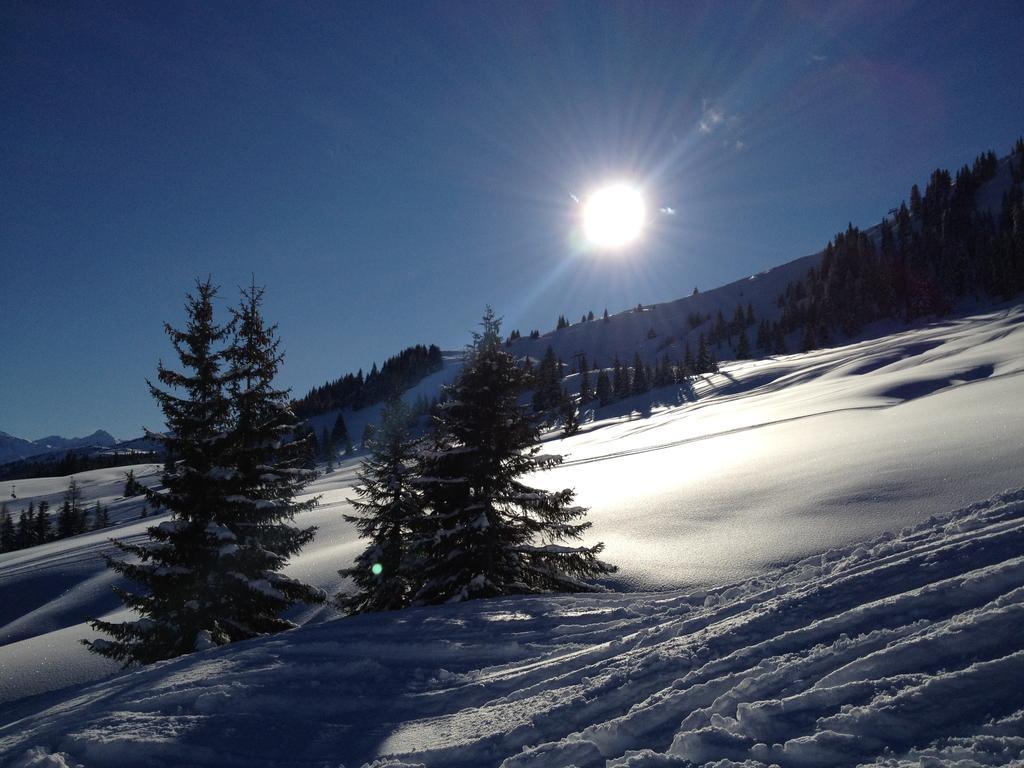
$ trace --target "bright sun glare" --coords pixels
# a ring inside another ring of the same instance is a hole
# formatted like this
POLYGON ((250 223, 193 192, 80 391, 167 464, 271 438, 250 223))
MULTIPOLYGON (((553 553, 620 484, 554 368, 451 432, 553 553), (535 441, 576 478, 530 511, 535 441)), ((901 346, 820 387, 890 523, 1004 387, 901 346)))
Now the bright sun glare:
POLYGON ((625 183, 617 183, 597 189, 586 200, 583 207, 583 228, 587 240, 597 246, 604 248, 617 248, 634 241, 641 233, 645 220, 645 205, 641 194, 636 188, 625 183))

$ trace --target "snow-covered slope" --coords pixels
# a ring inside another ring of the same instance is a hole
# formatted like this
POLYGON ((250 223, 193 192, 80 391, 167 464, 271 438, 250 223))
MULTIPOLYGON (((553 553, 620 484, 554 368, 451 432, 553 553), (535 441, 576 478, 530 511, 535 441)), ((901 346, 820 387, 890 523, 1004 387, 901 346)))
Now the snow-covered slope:
POLYGON ((776 318, 779 311, 775 301, 785 290, 788 283, 803 279, 810 268, 821 261, 821 252, 801 258, 717 288, 669 302, 635 308, 610 316, 606 322, 600 318, 541 335, 538 339, 522 338, 513 342, 507 350, 514 355, 540 359, 550 345, 558 357, 568 363, 581 353, 586 355, 589 363, 609 367, 616 356, 624 363, 630 363, 638 352, 645 362, 652 363, 666 353, 673 362, 681 361, 687 341, 695 354, 700 333, 707 335, 711 324, 691 328, 688 321, 691 315, 699 315, 702 320, 715 317, 720 310, 726 320, 731 320, 737 306, 751 304, 757 318, 776 318))
MULTIPOLYGON (((607 542, 606 558, 622 567, 612 586, 631 594, 513 600, 337 621, 330 607, 297 612, 303 630, 173 662, 89 687, 46 693, 112 674, 115 667, 78 646, 88 615, 119 615, 101 559, 110 532, 91 533, 0 557, 0 765, 20 759, 31 746, 66 751, 89 767, 128 761, 131 765, 230 764, 357 765, 375 755, 410 753, 430 765, 496 765, 530 745, 559 741, 551 753, 524 753, 522 765, 599 765, 632 749, 674 750, 697 763, 728 757, 789 765, 842 765, 880 757, 886 744, 899 753, 959 733, 930 709, 930 695, 963 697, 967 745, 993 744, 995 765, 1014 747, 1000 735, 1020 728, 1019 704, 998 684, 991 689, 992 717, 1018 719, 985 726, 984 705, 967 694, 1019 673, 1020 640, 1007 642, 1003 610, 1018 624, 1022 508, 1019 494, 894 539, 860 542, 1024 484, 1024 305, 1011 305, 813 353, 732 364, 688 390, 665 390, 588 415, 582 433, 566 440, 551 434, 549 450, 565 453, 566 465, 535 480, 549 487, 575 486, 594 523, 589 540, 607 542), (931 668, 903 647, 939 649, 950 632, 965 655, 942 651, 931 668), (878 651, 890 666, 852 666, 861 677, 828 677, 833 671, 878 651), (920 725, 898 737, 913 707, 921 707, 920 725), (268 711, 290 718, 275 729, 268 711)), ((351 563, 361 544, 342 517, 356 469, 352 460, 312 486, 322 505, 299 521, 321 527, 316 539, 290 566, 289 573, 332 592, 345 587, 335 571, 351 563)), ((158 518, 138 520, 138 502, 118 502, 125 468, 80 474, 88 498, 110 502, 118 537, 137 537, 158 518)), ((19 500, 60 497, 66 478, 18 481, 19 500)), ((684 765, 678 758, 649 757, 637 765, 684 765)), ((135 471, 146 482, 157 482, 153 466, 135 471)))
POLYGON ((355 766, 375 759, 377 766, 578 766, 754 766, 937 765, 1020 765, 1024 750, 1024 529, 1024 488, 864 544, 833 550, 732 586, 697 592, 505 599, 328 622, 272 637, 186 657, 10 709, 0 730, 0 757, 10 765, 161 766, 355 766))
MULTIPOLYGON (((350 438, 355 445, 359 446, 365 426, 379 424, 384 403, 380 402, 355 410, 348 408, 330 411, 311 417, 308 422, 318 437, 324 429, 331 431, 339 412, 343 415, 350 438)), ((412 408, 420 397, 425 397, 428 401, 439 396, 444 386, 452 383, 462 369, 464 353, 460 351, 445 351, 443 356, 441 369, 425 377, 418 383, 401 394, 401 399, 412 408)))

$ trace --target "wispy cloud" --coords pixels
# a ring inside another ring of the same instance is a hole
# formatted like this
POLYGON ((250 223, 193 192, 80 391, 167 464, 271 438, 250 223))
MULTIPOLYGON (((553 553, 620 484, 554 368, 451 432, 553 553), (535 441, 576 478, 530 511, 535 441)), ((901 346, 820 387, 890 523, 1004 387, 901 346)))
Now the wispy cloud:
POLYGON ((726 120, 725 112, 719 107, 709 105, 706 99, 702 101, 702 114, 698 124, 698 129, 701 134, 710 134, 726 120))
POLYGON ((740 115, 726 111, 721 105, 713 103, 707 99, 703 99, 701 105, 701 116, 698 122, 698 131, 701 135, 708 136, 716 134, 723 147, 738 152, 745 150, 747 145, 743 138, 742 121, 740 115))
POLYGON ((676 209, 670 206, 666 206, 659 208, 659 212, 665 215, 672 216, 676 215, 676 209))
POLYGON ((821 63, 827 60, 827 57, 823 54, 813 52, 808 55, 806 59, 806 63, 810 65, 811 64, 821 63))

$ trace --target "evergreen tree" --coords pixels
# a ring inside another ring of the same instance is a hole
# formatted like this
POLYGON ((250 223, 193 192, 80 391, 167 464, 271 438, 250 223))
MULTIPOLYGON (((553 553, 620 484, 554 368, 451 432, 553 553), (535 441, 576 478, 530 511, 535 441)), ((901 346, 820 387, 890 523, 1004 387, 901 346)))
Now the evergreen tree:
POLYGON ((589 371, 587 360, 585 355, 581 355, 580 362, 580 384, 579 393, 581 406, 587 405, 593 398, 593 393, 591 389, 589 371))
POLYGON ((600 369, 596 380, 595 395, 601 407, 607 406, 613 400, 613 395, 611 382, 607 373, 604 369, 600 369))
POLYGON ((344 452, 346 456, 350 455, 353 449, 346 423, 342 414, 340 412, 336 418, 334 426, 331 433, 331 438, 336 446, 340 445, 344 446, 344 452))
POLYGON ((784 334, 780 324, 777 323, 773 324, 772 341, 772 353, 776 355, 787 354, 787 351, 784 334))
POLYGON ((141 494, 141 490, 134 474, 134 470, 130 469, 126 474, 126 480, 123 492, 123 497, 128 498, 141 494))
POLYGON ((810 351, 814 349, 818 346, 816 340, 814 332, 814 328, 811 324, 805 325, 804 334, 801 341, 801 351, 804 352, 810 351))
POLYGON ((631 386, 628 368, 622 365, 616 356, 613 363, 612 374, 612 383, 613 395, 615 399, 622 399, 629 396, 631 386))
POLYGON ((769 352, 771 345, 771 329, 768 320, 763 318, 759 323, 758 330, 755 342, 756 347, 764 352, 769 352))
POLYGON ((741 304, 738 303, 731 323, 729 329, 729 334, 730 336, 735 333, 739 333, 742 329, 746 327, 746 319, 743 308, 741 304))
POLYGON ((57 522, 57 538, 66 538, 75 534, 77 523, 76 516, 72 511, 70 503, 65 499, 62 504, 58 513, 57 522))
POLYGON ((87 530, 87 513, 83 505, 83 499, 81 490, 74 476, 69 479, 68 487, 64 494, 64 501, 67 506, 66 519, 65 523, 67 532, 64 536, 74 535, 87 530))
POLYGON ((92 530, 99 530, 108 526, 109 526, 109 514, 106 507, 104 506, 97 500, 94 505, 92 526, 92 530))
POLYGON ((633 395, 646 393, 650 388, 649 379, 647 375, 647 370, 638 353, 636 353, 634 359, 631 392, 633 395))
POLYGON ((327 471, 333 471, 336 452, 335 444, 325 426, 322 431, 322 437, 320 443, 327 471))
POLYGON ((525 386, 528 388, 536 387, 536 374, 534 365, 532 359, 528 356, 526 356, 523 363, 523 369, 525 386))
POLYGON ((736 355, 737 360, 749 359, 751 356, 748 338, 745 329, 741 329, 737 346, 736 355))
POLYGON ((27 509, 23 509, 19 514, 15 534, 15 549, 22 549, 32 545, 32 520, 27 509))
POLYGON ((34 523, 34 540, 38 543, 43 543, 50 540, 51 536, 49 513, 49 504, 46 500, 42 500, 39 504, 34 523))
POLYGON ((301 460, 301 468, 308 470, 315 470, 316 465, 317 445, 313 428, 307 423, 301 423, 294 428, 293 433, 293 441, 299 448, 299 452, 301 460))
POLYGON ((533 404, 535 412, 542 413, 559 405, 561 390, 561 378, 559 372, 559 362, 552 347, 549 345, 538 367, 536 375, 536 386, 533 398, 533 404))
POLYGON ((424 524, 420 493, 413 483, 417 442, 410 436, 411 414, 398 398, 388 401, 381 414, 381 424, 370 441, 368 454, 361 464, 355 489, 358 498, 349 500, 356 513, 344 516, 346 520, 355 524, 361 538, 370 540, 368 546, 356 559, 353 567, 341 570, 338 574, 352 579, 358 589, 354 594, 339 596, 336 601, 340 608, 350 614, 399 609, 409 604, 417 587, 418 564, 414 558, 413 542, 423 531, 424 524))
POLYGON ((577 405, 570 394, 564 389, 561 396, 559 409, 563 425, 563 435, 569 436, 577 433, 580 425, 577 405))
POLYGON ((568 489, 552 492, 525 486, 521 476, 558 465, 560 457, 539 455, 539 425, 521 410, 517 402, 523 387, 522 371, 500 348, 500 323, 488 307, 463 370, 452 389, 452 396, 434 424, 431 450, 422 455, 419 477, 434 534, 424 545, 423 582, 416 599, 421 603, 449 602, 507 594, 595 590, 585 580, 615 570, 597 558, 603 545, 589 547, 567 546, 556 542, 579 539, 590 524, 578 521, 584 511, 572 504, 574 493, 568 489))
POLYGON ((146 490, 147 504, 172 512, 172 519, 147 529, 149 541, 137 544, 115 540, 115 545, 138 562, 107 557, 108 567, 142 587, 137 593, 114 587, 123 602, 142 618, 122 623, 92 620, 92 627, 114 638, 82 641, 94 652, 128 664, 154 662, 227 642, 233 629, 220 620, 227 594, 221 591, 226 575, 221 568, 222 552, 230 553, 238 547, 233 533, 217 522, 231 503, 233 469, 225 465, 230 425, 230 402, 226 396, 222 352, 217 349, 230 330, 213 322, 213 301, 217 291, 209 280, 197 283, 195 293, 187 297, 188 323, 183 331, 164 324, 184 372, 158 365, 158 380, 172 391, 165 391, 150 383, 150 391, 163 411, 168 429, 167 435, 149 435, 163 444, 168 454, 177 457, 171 469, 163 473, 164 494, 146 490))
POLYGON ((608 322, 609 320, 609 314, 607 308, 605 308, 603 314, 603 318, 602 316, 603 321, 608 322))
POLYGON ((35 533, 36 529, 36 509, 34 501, 30 501, 29 506, 25 514, 25 522, 26 528, 23 533, 24 541, 24 546, 32 546, 38 543, 35 533))
POLYGON ((707 345, 703 334, 701 334, 699 340, 697 358, 695 362, 695 372, 700 374, 707 373, 712 373, 717 371, 717 365, 707 345))
POLYGON ((687 376, 694 374, 696 369, 694 360, 689 343, 687 342, 685 346, 685 349, 683 361, 683 374, 687 376))
POLYGON ((372 440, 375 430, 375 425, 371 423, 366 423, 364 426, 360 443, 362 449, 366 449, 372 440))
POLYGON ((660 388, 668 386, 674 383, 671 363, 667 353, 664 354, 657 367, 654 379, 654 386, 660 388))
POLYGON ((0 552, 12 551, 15 549, 16 537, 16 530, 6 503, 0 504, 0 552))
POLYGON ((292 557, 315 536, 315 527, 300 528, 292 524, 296 515, 316 507, 319 497, 300 502, 294 499, 316 474, 302 468, 302 447, 289 440, 297 423, 289 404, 289 391, 274 384, 283 357, 275 325, 267 325, 262 314, 264 289, 253 284, 242 291, 240 305, 232 310, 234 332, 224 357, 228 365, 227 386, 231 402, 232 426, 225 455, 230 494, 214 518, 216 536, 222 544, 214 585, 221 599, 217 621, 220 632, 212 637, 217 645, 284 630, 296 626, 280 614, 298 603, 322 603, 326 596, 319 590, 280 573, 292 557))

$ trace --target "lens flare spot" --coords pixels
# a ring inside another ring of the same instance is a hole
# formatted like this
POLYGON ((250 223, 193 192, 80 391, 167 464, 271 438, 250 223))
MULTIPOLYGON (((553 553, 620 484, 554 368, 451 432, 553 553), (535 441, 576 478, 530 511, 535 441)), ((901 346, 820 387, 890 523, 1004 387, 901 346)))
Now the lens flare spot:
POLYGON ((371 572, 376 576, 380 576, 383 571, 383 566, 379 563, 374 563, 371 568, 371 572))

